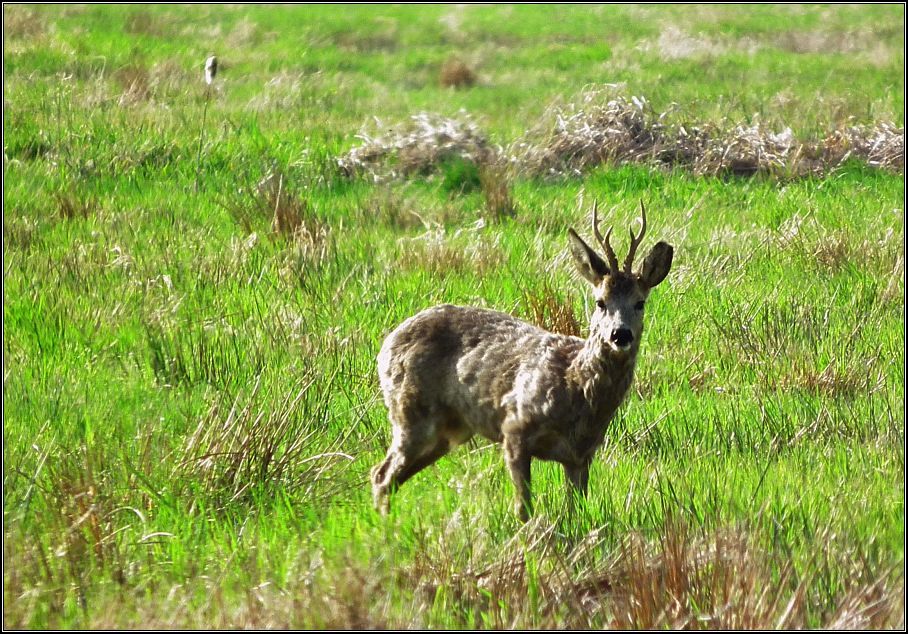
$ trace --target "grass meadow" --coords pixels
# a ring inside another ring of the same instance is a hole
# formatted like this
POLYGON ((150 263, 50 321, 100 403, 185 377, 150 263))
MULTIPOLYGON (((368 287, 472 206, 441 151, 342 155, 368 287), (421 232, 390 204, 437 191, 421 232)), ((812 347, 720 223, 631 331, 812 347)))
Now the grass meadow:
POLYGON ((901 628, 905 627, 904 7, 900 5, 769 6, 29 6, 4 4, 3 421, 3 623, 8 628, 901 628), (569 226, 587 237, 593 199, 616 229, 619 258, 642 199, 650 216, 647 245, 663 239, 676 246, 673 270, 651 296, 635 383, 593 464, 588 500, 569 513, 560 466, 534 462, 535 515, 525 526, 510 512, 513 492, 498 446, 472 440, 402 487, 384 519, 371 508, 368 474, 391 440, 374 361, 382 340, 403 318, 444 301, 495 308, 562 332, 584 333, 593 301, 567 255, 569 226), (213 85, 203 82, 204 60, 215 53, 221 64, 213 85))

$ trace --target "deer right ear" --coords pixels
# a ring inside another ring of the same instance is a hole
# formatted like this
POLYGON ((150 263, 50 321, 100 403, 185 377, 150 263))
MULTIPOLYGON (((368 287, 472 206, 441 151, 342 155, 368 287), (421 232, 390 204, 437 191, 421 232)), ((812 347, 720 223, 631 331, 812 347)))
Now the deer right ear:
POLYGON ((659 242, 653 248, 648 256, 644 260, 640 277, 644 284, 650 288, 654 287, 660 283, 667 275, 672 265, 673 253, 673 247, 665 242, 659 242))
POLYGON ((583 277, 593 285, 597 285, 601 282, 603 278, 609 274, 609 269, 605 261, 588 246, 576 233, 573 229, 569 229, 570 246, 572 255, 578 270, 583 277))

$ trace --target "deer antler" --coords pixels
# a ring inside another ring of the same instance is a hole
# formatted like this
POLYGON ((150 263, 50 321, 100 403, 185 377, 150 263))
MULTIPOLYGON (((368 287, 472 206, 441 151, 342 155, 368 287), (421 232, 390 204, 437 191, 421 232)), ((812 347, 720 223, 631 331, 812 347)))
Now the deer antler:
POLYGON ((592 219, 592 226, 594 234, 605 254, 611 271, 618 271, 618 265, 617 258, 610 244, 610 236, 612 232, 612 227, 609 227, 604 240, 599 229, 598 214, 598 201, 594 200, 592 219))
POLYGON ((645 234, 647 225, 645 211, 645 207, 641 199, 641 215, 642 225, 639 235, 635 235, 632 228, 629 229, 631 238, 631 242, 628 254, 624 264, 624 271, 630 275, 633 262, 637 250, 640 245, 645 234))

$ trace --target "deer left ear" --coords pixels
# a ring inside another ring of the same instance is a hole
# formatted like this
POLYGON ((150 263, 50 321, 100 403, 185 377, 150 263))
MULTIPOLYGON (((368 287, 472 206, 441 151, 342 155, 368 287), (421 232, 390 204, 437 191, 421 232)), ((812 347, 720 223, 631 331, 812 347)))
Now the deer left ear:
POLYGON ((673 258, 673 247, 667 243, 663 242, 659 242, 653 248, 644 261, 640 275, 641 280, 647 287, 651 288, 657 286, 667 275, 671 267, 673 258))
POLYGON ((585 279, 594 285, 598 285, 605 276, 609 275, 610 271, 607 265, 598 254, 597 254, 579 237, 573 229, 569 229, 570 247, 574 260, 578 270, 585 279))

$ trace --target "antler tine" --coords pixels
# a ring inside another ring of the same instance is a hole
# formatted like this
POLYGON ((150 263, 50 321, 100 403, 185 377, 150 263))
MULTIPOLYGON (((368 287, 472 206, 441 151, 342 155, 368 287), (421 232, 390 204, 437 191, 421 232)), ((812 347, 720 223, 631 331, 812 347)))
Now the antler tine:
POLYGON ((612 231, 612 227, 609 227, 604 240, 599 229, 598 214, 598 201, 594 200, 592 216, 592 227, 595 236, 603 250, 608 262, 609 266, 612 271, 617 271, 618 267, 617 258, 610 243, 610 238, 612 231))
POLYGON ((631 242, 628 254, 624 264, 624 271, 631 274, 633 261, 637 250, 641 243, 646 231, 647 225, 645 210, 645 207, 641 199, 641 219, 642 223, 639 235, 635 235, 632 228, 629 229, 631 240, 631 242))

